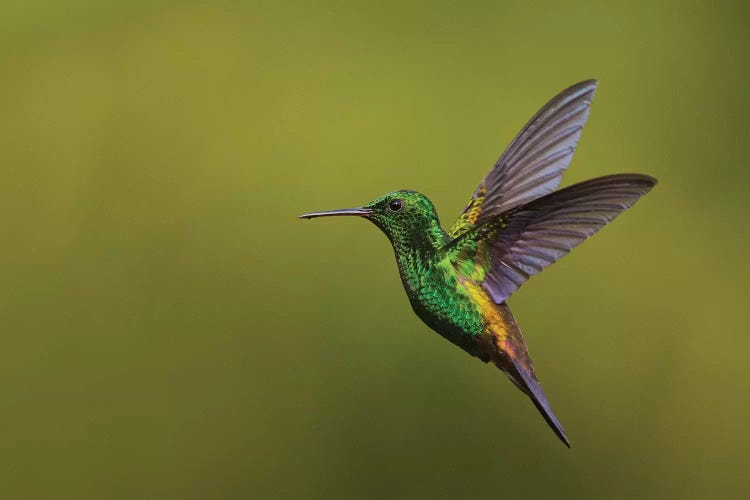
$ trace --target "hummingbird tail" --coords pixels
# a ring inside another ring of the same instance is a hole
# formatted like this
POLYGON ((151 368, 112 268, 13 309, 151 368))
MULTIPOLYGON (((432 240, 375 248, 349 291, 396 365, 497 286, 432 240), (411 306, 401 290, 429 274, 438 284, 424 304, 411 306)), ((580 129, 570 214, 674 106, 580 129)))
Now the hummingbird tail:
POLYGON ((548 424, 563 443, 570 449, 570 443, 562 426, 551 407, 540 384, 534 376, 533 371, 528 373, 523 366, 515 360, 511 360, 512 369, 508 369, 508 364, 501 368, 508 375, 512 382, 528 396, 548 424))
POLYGON ((498 321, 491 330, 492 346, 489 357, 511 380, 515 385, 529 397, 548 424, 564 444, 570 448, 570 443, 563 428, 552 409, 539 382, 536 377, 532 363, 527 351, 526 343, 519 327, 506 303, 496 305, 496 310, 499 314, 498 321))

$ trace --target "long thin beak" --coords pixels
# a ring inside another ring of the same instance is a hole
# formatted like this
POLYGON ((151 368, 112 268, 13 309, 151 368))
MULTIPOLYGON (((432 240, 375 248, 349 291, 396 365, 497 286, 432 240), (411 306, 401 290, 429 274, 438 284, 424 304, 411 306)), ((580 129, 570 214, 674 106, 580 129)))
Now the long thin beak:
POLYGON ((299 218, 304 219, 310 219, 318 217, 335 216, 355 216, 368 217, 372 213, 371 209, 360 207, 361 208, 343 209, 326 211, 316 212, 307 213, 299 216, 299 218))

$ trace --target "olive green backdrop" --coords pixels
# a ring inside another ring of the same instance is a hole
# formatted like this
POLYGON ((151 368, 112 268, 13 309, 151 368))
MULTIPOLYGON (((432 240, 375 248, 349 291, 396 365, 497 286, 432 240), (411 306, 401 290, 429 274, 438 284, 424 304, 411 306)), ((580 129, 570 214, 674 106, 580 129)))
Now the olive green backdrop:
POLYGON ((601 2, 110 2, 4 2, 0 22, 0 493, 1 499, 468 498, 746 498, 750 420, 748 302, 750 106, 747 82, 750 17, 740 2, 643 2, 612 8, 601 2), (356 206, 397 188, 419 189, 433 199, 446 226, 454 220, 477 183, 521 126, 546 100, 568 85, 593 76, 601 81, 591 116, 564 184, 614 172, 644 172, 658 177, 661 183, 631 211, 525 286, 511 300, 545 389, 573 443, 570 451, 559 442, 530 403, 495 369, 472 359, 433 333, 413 315, 401 286, 388 242, 373 226, 355 219, 295 220, 304 211, 356 206))

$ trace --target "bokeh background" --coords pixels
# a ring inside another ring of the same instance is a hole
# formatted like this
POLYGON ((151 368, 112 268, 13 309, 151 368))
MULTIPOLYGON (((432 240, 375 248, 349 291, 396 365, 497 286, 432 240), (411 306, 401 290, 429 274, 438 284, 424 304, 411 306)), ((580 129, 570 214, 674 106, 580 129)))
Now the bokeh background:
POLYGON ((748 301, 750 109, 747 89, 750 16, 742 2, 635 2, 615 7, 603 2, 387 2, 211 1, 4 1, 0 18, 0 269, 0 497, 5 499, 462 498, 748 498, 750 400, 748 301), (297 221, 301 212, 359 205, 393 189, 412 188, 428 194, 449 226, 478 182, 525 121, 551 96, 576 81, 594 77, 601 81, 591 116, 564 184, 629 170, 658 176, 661 184, 631 211, 525 286, 511 300, 545 389, 573 443, 571 451, 561 445, 530 403, 498 371, 471 358, 433 333, 413 315, 401 286, 388 242, 373 226, 355 219, 297 221))

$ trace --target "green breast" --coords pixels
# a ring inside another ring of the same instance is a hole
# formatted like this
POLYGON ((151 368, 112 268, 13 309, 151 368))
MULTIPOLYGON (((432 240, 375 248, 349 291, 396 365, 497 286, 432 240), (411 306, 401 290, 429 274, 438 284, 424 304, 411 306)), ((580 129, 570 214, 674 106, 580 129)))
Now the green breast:
POLYGON ((410 252, 396 256, 402 281, 413 308, 417 315, 429 326, 448 339, 466 349, 466 342, 473 343, 473 337, 483 332, 484 324, 479 306, 475 304, 462 284, 456 271, 450 262, 444 258, 439 260, 432 255, 422 255, 417 252, 410 252))

